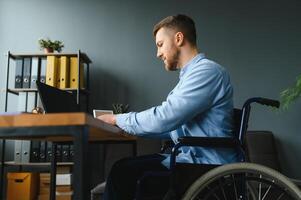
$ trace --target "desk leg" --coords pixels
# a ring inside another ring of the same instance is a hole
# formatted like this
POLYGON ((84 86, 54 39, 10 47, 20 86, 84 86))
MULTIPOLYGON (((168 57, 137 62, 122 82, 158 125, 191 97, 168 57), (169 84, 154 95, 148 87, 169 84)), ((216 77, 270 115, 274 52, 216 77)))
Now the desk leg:
POLYGON ((74 146, 74 164, 73 175, 74 177, 72 181, 73 183, 73 188, 74 194, 73 199, 76 200, 85 200, 90 199, 88 195, 88 173, 89 171, 87 163, 88 159, 87 159, 89 155, 87 153, 89 128, 87 127, 81 127, 79 132, 75 133, 74 146))
POLYGON ((50 173, 51 171, 50 188, 50 200, 55 200, 56 198, 56 173, 57 161, 57 157, 56 153, 57 149, 57 145, 56 143, 52 143, 52 151, 51 164, 51 168, 50 173))
POLYGON ((3 199, 5 192, 3 191, 4 187, 5 179, 4 174, 5 154, 5 144, 6 142, 4 138, 2 141, 1 162, 1 168, 0 183, 0 199, 3 199))
POLYGON ((135 156, 136 158, 137 154, 137 142, 135 141, 134 140, 132 144, 132 148, 133 156, 135 156))

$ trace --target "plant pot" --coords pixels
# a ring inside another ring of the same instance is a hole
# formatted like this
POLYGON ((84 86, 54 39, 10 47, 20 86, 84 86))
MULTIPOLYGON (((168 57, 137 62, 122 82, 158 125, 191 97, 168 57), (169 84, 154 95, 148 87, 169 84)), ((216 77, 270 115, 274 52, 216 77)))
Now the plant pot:
POLYGON ((53 48, 44 48, 44 53, 53 53, 54 52, 53 48))

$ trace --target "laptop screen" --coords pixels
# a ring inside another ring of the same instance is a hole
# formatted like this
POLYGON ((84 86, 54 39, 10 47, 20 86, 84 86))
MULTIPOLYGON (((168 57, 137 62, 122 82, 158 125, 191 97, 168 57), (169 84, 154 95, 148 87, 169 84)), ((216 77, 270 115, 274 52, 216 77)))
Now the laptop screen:
POLYGON ((74 95, 73 97, 73 94, 45 84, 37 81, 36 83, 39 95, 46 113, 52 113, 73 112, 78 112, 80 111, 79 106, 76 102, 76 99, 74 95))

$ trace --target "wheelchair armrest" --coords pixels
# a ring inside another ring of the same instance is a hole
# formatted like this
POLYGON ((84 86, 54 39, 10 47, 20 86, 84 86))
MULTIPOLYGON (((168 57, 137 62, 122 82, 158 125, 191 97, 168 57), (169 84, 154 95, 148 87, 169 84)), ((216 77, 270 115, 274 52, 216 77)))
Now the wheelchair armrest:
POLYGON ((240 146, 240 142, 237 139, 230 137, 180 137, 182 138, 178 138, 178 142, 182 145, 179 146, 195 146, 206 147, 225 148, 238 148, 236 147, 240 146))
POLYGON ((170 169, 173 169, 176 164, 176 157, 178 149, 183 146, 193 146, 206 147, 223 148, 227 148, 238 149, 242 150, 242 148, 241 144, 238 139, 230 137, 194 137, 184 136, 186 137, 182 137, 178 138, 178 143, 174 145, 171 155, 170 160, 170 169))

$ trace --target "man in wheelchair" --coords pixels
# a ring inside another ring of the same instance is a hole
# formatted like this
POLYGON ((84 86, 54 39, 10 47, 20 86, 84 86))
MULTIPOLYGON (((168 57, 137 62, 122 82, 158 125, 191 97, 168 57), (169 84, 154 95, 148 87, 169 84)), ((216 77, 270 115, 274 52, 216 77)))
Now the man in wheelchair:
MULTIPOLYGON (((103 121, 118 126, 126 132, 135 136, 159 138, 160 139, 171 139, 176 145, 178 142, 178 138, 187 136, 210 137, 233 137, 233 128, 232 124, 233 108, 233 89, 231 84, 229 75, 224 67, 213 61, 206 58, 204 54, 199 52, 197 47, 195 23, 190 17, 183 15, 176 15, 167 17, 154 26, 153 33, 157 48, 157 57, 163 60, 166 71, 173 71, 180 70, 179 81, 162 104, 151 108, 141 112, 132 112, 124 114, 112 115, 103 115, 97 118, 103 121)), ((153 171, 165 173, 170 171, 170 156, 165 154, 155 154, 122 159, 116 162, 112 168, 106 183, 105 195, 105 199, 118 199, 123 200, 130 199, 134 199, 137 194, 137 182, 148 172, 153 171)), ((240 156, 235 150, 222 148, 218 149, 203 148, 190 146, 191 147, 182 147, 177 156, 177 162, 184 163, 222 164, 236 162, 240 161, 240 156)), ((169 179, 165 176, 159 175, 152 189, 154 192, 158 191, 165 193, 169 186, 169 179)))

